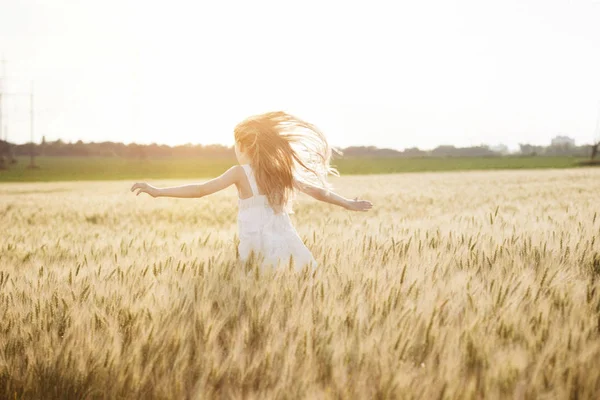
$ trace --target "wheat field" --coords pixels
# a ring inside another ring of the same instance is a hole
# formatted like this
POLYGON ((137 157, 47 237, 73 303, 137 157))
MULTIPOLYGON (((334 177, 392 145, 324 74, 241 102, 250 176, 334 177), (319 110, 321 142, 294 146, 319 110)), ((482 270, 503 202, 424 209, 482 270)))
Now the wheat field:
MULTIPOLYGON (((274 273, 236 261, 236 194, 233 188, 203 199, 154 199, 129 193, 130 181, 1 184, 0 189, 0 219, 3 229, 0 252, 0 398, 104 398, 167 399, 230 398, 299 398, 514 399, 599 398, 600 390, 600 169, 439 173, 341 177, 332 182, 341 195, 369 198, 375 205, 370 213, 353 213, 300 196, 295 206, 294 224, 320 265, 317 274, 285 268, 274 273)), ((154 181, 159 186, 185 183, 190 181, 154 181)))

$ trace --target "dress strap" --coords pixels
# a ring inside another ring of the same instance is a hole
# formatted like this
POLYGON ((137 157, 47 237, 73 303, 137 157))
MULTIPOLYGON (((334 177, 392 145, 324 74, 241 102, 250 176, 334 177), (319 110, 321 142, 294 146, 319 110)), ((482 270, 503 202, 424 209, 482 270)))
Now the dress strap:
POLYGON ((245 172, 253 194, 255 196, 259 194, 257 184, 255 180, 253 171, 250 165, 248 164, 247 164, 242 165, 242 166, 245 172))

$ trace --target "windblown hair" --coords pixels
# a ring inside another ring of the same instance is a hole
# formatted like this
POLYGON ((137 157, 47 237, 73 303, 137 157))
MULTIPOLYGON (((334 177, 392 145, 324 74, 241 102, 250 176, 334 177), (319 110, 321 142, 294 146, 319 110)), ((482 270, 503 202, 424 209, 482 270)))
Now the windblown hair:
POLYGON ((260 193, 266 196, 271 207, 277 211, 288 208, 295 192, 294 180, 300 183, 309 183, 327 189, 331 186, 325 181, 328 174, 339 176, 338 170, 330 166, 332 150, 323 134, 314 125, 281 111, 262 114, 250 117, 238 124, 234 130, 235 140, 240 146, 242 151, 249 156, 258 187, 260 193))

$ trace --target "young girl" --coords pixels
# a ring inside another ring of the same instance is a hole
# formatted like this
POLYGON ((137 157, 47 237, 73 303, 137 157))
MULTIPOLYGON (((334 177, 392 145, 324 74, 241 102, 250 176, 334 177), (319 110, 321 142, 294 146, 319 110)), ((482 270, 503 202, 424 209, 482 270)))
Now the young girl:
POLYGON ((138 190, 137 195, 143 192, 153 197, 199 198, 216 192, 235 184, 239 194, 238 204, 239 254, 242 261, 247 260, 252 251, 262 258, 264 264, 274 266, 288 263, 291 258, 297 270, 306 265, 316 266, 315 260, 293 227, 289 216, 295 191, 301 191, 318 200, 343 207, 353 211, 368 211, 372 206, 370 201, 356 199, 350 200, 331 192, 325 178, 328 173, 339 176, 336 170, 330 167, 331 150, 324 136, 315 126, 283 112, 273 112, 251 117, 238 124, 234 129, 236 157, 240 165, 232 167, 219 177, 202 184, 195 184, 164 188, 157 188, 145 183, 135 183, 130 191, 138 190))

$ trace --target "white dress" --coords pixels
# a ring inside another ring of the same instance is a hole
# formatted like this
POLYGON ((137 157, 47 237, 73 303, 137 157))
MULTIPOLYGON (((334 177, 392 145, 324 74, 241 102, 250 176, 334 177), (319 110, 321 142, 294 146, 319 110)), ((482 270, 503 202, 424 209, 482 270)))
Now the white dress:
POLYGON ((266 196, 259 194, 257 184, 251 166, 247 164, 242 165, 251 188, 253 196, 246 199, 239 199, 238 225, 240 242, 238 248, 240 259, 245 262, 253 251, 258 256, 263 258, 263 265, 287 267, 292 257, 295 269, 299 270, 309 263, 314 269, 317 264, 308 248, 304 244, 293 226, 287 211, 276 213, 270 205, 266 196))

